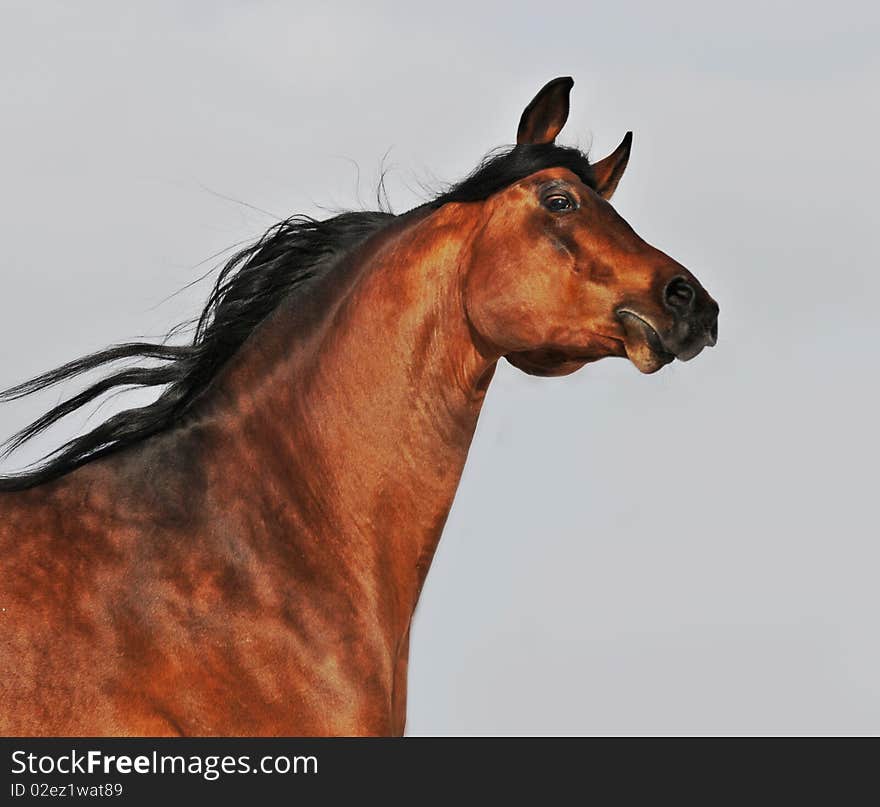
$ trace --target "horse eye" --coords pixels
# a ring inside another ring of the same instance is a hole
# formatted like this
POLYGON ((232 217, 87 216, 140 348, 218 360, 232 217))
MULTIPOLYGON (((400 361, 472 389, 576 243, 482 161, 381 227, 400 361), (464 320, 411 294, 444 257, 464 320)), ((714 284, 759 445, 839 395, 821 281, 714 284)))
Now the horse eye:
POLYGON ((549 210, 553 212, 563 212, 574 208, 574 204, 571 198, 565 194, 556 193, 548 196, 543 201, 544 206, 549 210))

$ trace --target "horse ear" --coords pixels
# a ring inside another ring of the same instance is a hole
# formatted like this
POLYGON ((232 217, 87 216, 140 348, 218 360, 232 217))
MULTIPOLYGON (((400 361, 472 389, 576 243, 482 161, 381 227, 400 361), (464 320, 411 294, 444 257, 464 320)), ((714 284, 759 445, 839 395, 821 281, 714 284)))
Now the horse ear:
POLYGON ((632 142, 632 132, 627 132, 622 142, 611 154, 591 166, 596 183, 596 189, 598 194, 608 201, 614 193, 628 163, 632 142))
POLYGON ((553 142, 566 122, 569 112, 569 94, 574 82, 571 77, 559 77, 548 82, 538 93, 525 109, 521 117, 517 133, 517 144, 545 144, 553 142))

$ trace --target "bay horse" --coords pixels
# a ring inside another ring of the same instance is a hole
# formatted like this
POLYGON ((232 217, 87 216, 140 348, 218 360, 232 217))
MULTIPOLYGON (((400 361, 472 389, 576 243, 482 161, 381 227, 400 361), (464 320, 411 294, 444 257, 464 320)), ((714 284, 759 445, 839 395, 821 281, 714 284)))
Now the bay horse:
POLYGON ((653 373, 674 359, 688 360, 716 341, 718 306, 688 270, 638 236, 609 203, 630 157, 631 132, 611 155, 592 164, 583 152, 554 142, 568 117, 571 79, 564 76, 546 84, 522 112, 515 145, 491 154, 464 180, 408 213, 348 212, 321 221, 297 215, 277 224, 223 267, 189 344, 124 343, 78 360, 5 391, 7 401, 122 360, 137 360, 64 401, 10 440, 11 449, 83 405, 119 387, 155 387, 162 391, 152 404, 122 412, 64 445, 31 470, 0 478, 0 732, 4 735, 400 735, 405 727, 408 652, 411 618, 455 494, 488 385, 500 357, 531 375, 559 376, 608 356, 627 357, 642 373, 653 373))

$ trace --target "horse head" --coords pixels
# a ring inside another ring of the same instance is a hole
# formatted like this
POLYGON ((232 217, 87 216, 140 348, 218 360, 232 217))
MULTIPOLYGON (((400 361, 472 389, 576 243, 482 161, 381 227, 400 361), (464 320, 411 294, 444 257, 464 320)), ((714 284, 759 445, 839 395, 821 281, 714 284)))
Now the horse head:
MULTIPOLYGON (((626 356, 644 373, 653 373, 676 358, 686 362, 717 341, 718 305, 689 270, 639 237, 609 203, 629 160, 632 136, 629 132, 613 153, 595 163, 565 159, 570 165, 549 165, 529 174, 492 195, 485 202, 464 284, 464 304, 472 327, 482 340, 520 369, 534 375, 564 375, 605 356, 626 356)), ((518 130, 516 151, 526 160, 556 151, 569 153, 553 144, 568 116, 571 78, 558 78, 548 83, 523 111, 518 130)))

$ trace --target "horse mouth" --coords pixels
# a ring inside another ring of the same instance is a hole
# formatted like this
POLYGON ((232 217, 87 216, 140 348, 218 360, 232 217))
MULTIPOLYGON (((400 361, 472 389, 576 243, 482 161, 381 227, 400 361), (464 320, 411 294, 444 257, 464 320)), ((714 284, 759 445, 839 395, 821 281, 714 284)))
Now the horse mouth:
POLYGON ((671 362, 676 358, 676 354, 668 350, 656 328, 644 317, 628 309, 622 309, 616 312, 624 327, 625 333, 624 343, 627 355, 640 371, 647 374, 654 373, 671 362))

